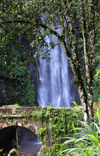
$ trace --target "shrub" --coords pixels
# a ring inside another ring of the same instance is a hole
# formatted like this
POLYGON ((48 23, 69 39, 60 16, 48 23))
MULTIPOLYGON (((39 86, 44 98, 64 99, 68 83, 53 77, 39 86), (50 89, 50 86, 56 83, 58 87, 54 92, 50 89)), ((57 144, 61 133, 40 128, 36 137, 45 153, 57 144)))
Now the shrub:
POLYGON ((98 109, 97 112, 98 123, 92 122, 90 124, 85 122, 81 122, 83 126, 84 127, 79 128, 75 128, 75 133, 78 129, 79 132, 74 134, 74 137, 66 137, 67 141, 65 141, 63 145, 67 144, 68 146, 71 142, 72 143, 74 144, 69 148, 64 150, 59 154, 63 153, 66 153, 67 156, 78 156, 76 155, 80 156, 84 156, 82 155, 88 156, 92 156, 96 155, 94 156, 100 155, 100 112, 98 109))

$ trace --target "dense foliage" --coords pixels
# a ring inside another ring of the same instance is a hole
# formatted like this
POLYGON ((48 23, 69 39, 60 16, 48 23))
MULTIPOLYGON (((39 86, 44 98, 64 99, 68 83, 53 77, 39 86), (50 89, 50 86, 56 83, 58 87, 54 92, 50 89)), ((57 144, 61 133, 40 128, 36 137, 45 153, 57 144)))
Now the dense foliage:
POLYGON ((66 140, 63 145, 67 144, 68 145, 72 144, 72 143, 74 144, 70 146, 72 147, 66 148, 67 149, 61 152, 62 153, 66 153, 66 156, 71 156, 69 155, 74 156, 74 155, 77 156, 77 155, 84 156, 82 155, 89 156, 99 156, 100 154, 100 111, 98 108, 97 111, 95 115, 95 119, 94 122, 88 123, 80 121, 80 123, 83 125, 79 128, 74 127, 74 129, 73 127, 75 133, 74 133, 73 137, 66 137, 67 142, 66 140))
MULTIPOLYGON (((51 127, 49 127, 52 131, 51 136, 52 134, 52 146, 48 148, 46 147, 48 146, 44 146, 44 149, 40 152, 39 156, 45 155, 46 156, 53 156, 57 155, 62 156, 68 156, 73 155, 71 156, 78 155, 82 156, 84 155, 89 156, 100 155, 100 111, 99 109, 95 110, 94 122, 88 123, 82 121, 82 113, 80 113, 80 109, 78 108, 76 109, 75 107, 73 110, 64 108, 62 109, 52 109, 52 107, 48 106, 48 107, 43 109, 40 111, 36 111, 35 113, 37 114, 37 118, 42 119, 48 126, 48 123, 51 123, 51 127)), ((48 136, 48 127, 44 126, 42 127, 44 128, 40 128, 38 132, 38 136, 44 145, 48 145, 48 141, 50 141, 48 136)))
MULTIPOLYGON (((82 112, 80 112, 80 109, 67 109, 69 108, 54 109, 50 106, 47 106, 49 107, 43 109, 40 111, 36 110, 38 111, 34 112, 36 115, 37 121, 38 119, 38 118, 43 120, 43 123, 47 123, 45 124, 47 125, 43 124, 43 128, 40 128, 38 132, 38 136, 41 141, 42 141, 43 145, 49 145, 50 140, 50 135, 53 135, 51 136, 51 140, 52 144, 50 149, 49 147, 49 152, 46 151, 45 155, 44 153, 42 153, 46 156, 52 156, 59 155, 60 152, 65 149, 68 148, 68 145, 63 146, 62 142, 63 143, 66 139, 66 136, 70 136, 69 137, 73 136, 74 132, 74 130, 71 131, 71 130, 73 126, 72 121, 76 127, 78 127, 80 126, 79 121, 80 120, 82 119, 82 112), (51 134, 49 134, 50 132, 49 132, 51 128, 51 134), (50 122, 50 126, 49 124, 50 122)), ((60 154, 60 156, 64 155, 62 154, 60 154)), ((40 155, 42 156, 42 154, 40 155)))
POLYGON ((33 83, 31 82, 29 69, 28 68, 30 64, 31 63, 31 55, 28 53, 27 53, 24 51, 21 52, 21 49, 19 52, 14 46, 9 49, 9 57, 11 60, 10 62, 8 58, 7 59, 7 55, 2 55, 0 59, 0 86, 1 84, 0 91, 1 96, 0 101, 1 105, 9 104, 13 104, 17 103, 21 105, 22 106, 34 106, 35 100, 35 91, 33 83), (30 63, 29 62, 30 59, 30 63))

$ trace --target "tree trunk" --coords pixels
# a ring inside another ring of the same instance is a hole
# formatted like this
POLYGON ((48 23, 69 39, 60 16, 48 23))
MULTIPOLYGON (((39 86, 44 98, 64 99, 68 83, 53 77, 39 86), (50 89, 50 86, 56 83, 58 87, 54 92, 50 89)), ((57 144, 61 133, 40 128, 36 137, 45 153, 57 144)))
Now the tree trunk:
POLYGON ((85 65, 86 73, 86 77, 87 93, 87 99, 86 106, 87 104, 86 109, 87 109, 86 112, 88 112, 88 116, 92 116, 93 118, 93 88, 94 74, 95 60, 94 43, 94 13, 95 15, 94 8, 94 1, 92 0, 88 0, 89 8, 88 6, 89 12, 89 34, 90 44, 89 42, 90 48, 88 48, 87 42, 88 42, 87 28, 86 21, 85 10, 84 1, 82 0, 80 0, 80 14, 82 22, 82 29, 83 39, 84 51, 85 65), (89 52, 88 49, 90 50, 89 52))
POLYGON ((94 80, 95 64, 95 26, 94 22, 95 14, 94 4, 94 0, 88 0, 88 4, 89 8, 88 7, 89 13, 89 36, 90 40, 89 43, 90 47, 89 62, 88 66, 90 70, 89 71, 89 72, 87 70, 86 75, 90 74, 89 75, 91 76, 89 78, 87 75, 87 100, 88 108, 89 116, 92 116, 93 118, 93 88, 94 80))

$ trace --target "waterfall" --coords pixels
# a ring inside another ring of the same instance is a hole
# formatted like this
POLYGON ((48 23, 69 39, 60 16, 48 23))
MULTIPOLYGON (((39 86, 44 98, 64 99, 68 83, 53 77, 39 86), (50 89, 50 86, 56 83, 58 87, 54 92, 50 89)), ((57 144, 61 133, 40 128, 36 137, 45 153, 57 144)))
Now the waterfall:
MULTIPOLYGON (((50 62, 47 62, 47 60, 40 57, 39 57, 37 62, 38 66, 38 93, 37 97, 38 105, 41 106, 47 106, 51 103, 52 107, 70 107, 74 105, 72 102, 73 101, 77 102, 77 104, 80 104, 80 100, 79 95, 77 89, 77 87, 72 84, 71 79, 72 81, 73 74, 70 66, 66 56, 60 44, 53 49, 51 49, 50 54, 51 59, 50 62)), ((55 44, 59 43, 57 38, 53 35, 49 35, 51 36, 45 40, 49 43, 54 41, 55 44)), ((44 49, 47 50, 47 48, 44 49)))

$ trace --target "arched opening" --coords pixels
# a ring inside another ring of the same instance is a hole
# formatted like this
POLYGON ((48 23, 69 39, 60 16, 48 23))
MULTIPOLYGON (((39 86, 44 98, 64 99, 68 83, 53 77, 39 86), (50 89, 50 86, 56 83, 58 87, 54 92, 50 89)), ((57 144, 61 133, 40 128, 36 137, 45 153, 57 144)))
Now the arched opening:
POLYGON ((22 153, 22 154, 26 154, 33 155, 39 152, 39 151, 42 146, 42 144, 40 140, 39 140, 37 135, 29 129, 25 127, 19 126, 15 125, 17 126, 12 126, 6 127, 0 130, 0 147, 1 151, 0 152, 0 156, 3 156, 5 153, 5 156, 8 155, 9 151, 13 148, 17 149, 19 154, 22 153))

